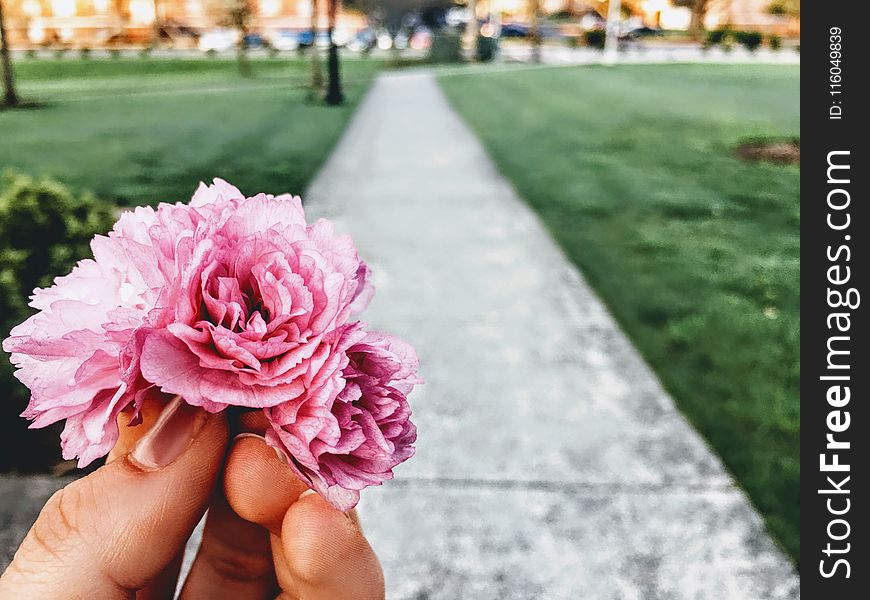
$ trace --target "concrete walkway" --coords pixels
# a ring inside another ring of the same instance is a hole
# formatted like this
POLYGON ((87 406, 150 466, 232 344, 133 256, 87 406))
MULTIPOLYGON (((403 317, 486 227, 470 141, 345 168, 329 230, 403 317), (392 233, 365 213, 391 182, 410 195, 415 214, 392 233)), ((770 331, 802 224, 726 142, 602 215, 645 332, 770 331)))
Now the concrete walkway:
POLYGON ((681 415, 595 295, 489 160, 477 139, 451 109, 430 74, 381 75, 306 198, 309 214, 331 217, 354 236, 362 255, 373 267, 378 293, 367 315, 371 324, 402 335, 418 348, 427 385, 411 396, 419 433, 416 458, 398 469, 396 480, 364 494, 361 509, 364 526, 383 562, 391 600, 523 600, 743 598, 798 598, 798 579, 791 565, 766 535, 760 519, 715 457, 681 415))
MULTIPOLYGON (((454 114, 429 74, 381 75, 336 150, 307 195, 308 214, 332 217, 353 236, 374 270, 379 291, 367 316, 372 324, 403 336, 418 347, 427 384, 411 396, 419 433, 418 456, 398 469, 396 480, 364 493, 361 510, 364 527, 384 565, 390 600, 770 599, 799 597, 797 577, 789 562, 768 538, 756 513, 697 434, 690 428, 594 294, 551 241, 543 227, 496 170, 471 132, 454 114)), ((64 481, 7 477, 0 480, 0 546, 6 562, 47 496, 64 481)))

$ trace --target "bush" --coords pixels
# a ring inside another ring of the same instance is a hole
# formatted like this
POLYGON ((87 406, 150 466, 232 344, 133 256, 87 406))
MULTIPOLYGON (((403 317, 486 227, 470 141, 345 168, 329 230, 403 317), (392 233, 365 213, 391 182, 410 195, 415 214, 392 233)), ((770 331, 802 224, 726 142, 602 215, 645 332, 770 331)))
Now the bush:
POLYGON ((782 38, 777 35, 770 35, 768 38, 769 45, 772 50, 779 50, 782 46, 782 38))
POLYGON ((603 49, 605 45, 606 34, 604 30, 589 30, 584 33, 585 44, 590 47, 601 49, 603 49))
POLYGON ((762 34, 757 31, 739 31, 735 33, 735 41, 743 46, 751 52, 757 50, 760 46, 762 42, 762 34))
POLYGON ((476 59, 481 62, 489 62, 494 59, 498 48, 498 43, 496 39, 492 37, 487 37, 480 35, 477 37, 476 50, 476 59))
POLYGON ((429 50, 428 61, 434 63, 457 63, 463 61, 461 35, 454 33, 442 33, 433 34, 431 46, 429 50))
POLYGON ((91 56, 91 49, 87 47, 82 47, 79 52, 80 54, 80 58, 86 60, 90 58, 91 56))
MULTIPOLYGON (((90 195, 75 196, 59 183, 49 180, 35 181, 25 176, 8 174, 0 178, 0 338, 5 339, 12 327, 27 318, 33 311, 27 305, 28 297, 34 288, 49 286, 54 276, 67 274, 77 260, 90 256, 89 243, 94 234, 108 232, 114 220, 114 207, 99 202, 90 195)), ((18 416, 26 405, 29 395, 27 389, 13 378, 11 365, 5 355, 0 361, 0 436, 6 446, 0 452, 0 472, 13 469, 25 471, 45 470, 58 460, 58 440, 56 428, 43 432, 27 430, 27 422, 18 416)))
POLYGON ((708 31, 705 40, 705 46, 713 46, 721 44, 731 37, 732 33, 729 29, 725 28, 708 31))
POLYGON ((567 47, 573 49, 577 49, 580 45, 580 41, 579 37, 575 35, 565 37, 567 47))

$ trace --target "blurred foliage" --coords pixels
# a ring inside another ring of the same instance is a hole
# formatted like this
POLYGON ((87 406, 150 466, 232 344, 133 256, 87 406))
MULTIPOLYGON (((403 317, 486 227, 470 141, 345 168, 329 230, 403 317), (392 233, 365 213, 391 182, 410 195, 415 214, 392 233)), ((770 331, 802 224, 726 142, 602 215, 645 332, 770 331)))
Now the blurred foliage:
POLYGON ((799 525, 800 173, 799 166, 742 161, 733 148, 746 138, 792 138, 800 133, 799 74, 798 67, 747 65, 648 65, 604 68, 584 67, 440 78, 449 98, 478 133, 502 171, 537 212, 569 257, 579 266, 674 397, 681 410, 713 446, 765 518, 768 527, 796 560, 800 549, 799 525))
POLYGON ((727 28, 719 28, 721 29, 712 30, 707 32, 705 42, 705 46, 714 46, 723 43, 732 36, 733 32, 727 28))
POLYGON ((462 40, 460 34, 456 33, 443 31, 434 33, 432 37, 432 41, 427 59, 430 63, 458 63, 463 61, 462 50, 462 40))
POLYGON ((498 42, 497 38, 478 35, 476 41, 475 55, 477 60, 480 62, 489 62, 494 59, 498 49, 498 42))
POLYGON ((589 30, 584 33, 584 39, 587 46, 599 49, 603 49, 605 45, 606 33, 604 30, 589 30))
POLYGON ((782 38, 778 35, 772 34, 768 36, 768 41, 769 45, 772 50, 779 50, 782 46, 782 38))
MULTIPOLYGON (((0 337, 6 338, 11 328, 27 318, 34 311, 26 305, 33 288, 50 286, 55 276, 67 274, 78 260, 91 256, 89 243, 94 234, 108 231, 114 221, 113 208, 89 195, 75 195, 59 183, 48 179, 39 181, 9 172, 0 177, 0 337)), ((6 449, 0 453, 0 471, 15 469, 25 471, 46 469, 58 460, 58 436, 55 428, 38 432, 26 432, 27 422, 18 416, 26 405, 29 395, 27 389, 12 377, 12 367, 5 352, 0 365, 0 394, 3 398, 0 410, 0 434, 6 449)))
POLYGON ((763 40, 763 37, 761 33, 757 31, 736 31, 734 34, 735 41, 746 48, 747 50, 752 51, 756 50, 761 44, 763 40))
POLYGON ((774 15, 779 15, 800 18, 800 0, 774 0, 768 5, 767 9, 768 13, 774 15))

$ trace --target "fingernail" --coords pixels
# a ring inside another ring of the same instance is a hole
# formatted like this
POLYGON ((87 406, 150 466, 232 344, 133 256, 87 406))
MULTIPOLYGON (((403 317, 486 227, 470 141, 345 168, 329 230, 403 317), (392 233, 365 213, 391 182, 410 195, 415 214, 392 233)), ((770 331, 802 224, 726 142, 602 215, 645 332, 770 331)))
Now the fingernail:
POLYGON ((185 403, 181 397, 177 396, 166 405, 154 425, 135 445, 130 455, 130 459, 144 470, 162 469, 174 462, 185 452, 205 422, 206 413, 202 410, 185 403))
POLYGON ((299 495, 298 500, 300 500, 308 496, 316 494, 316 491, 312 489, 307 489, 299 495))

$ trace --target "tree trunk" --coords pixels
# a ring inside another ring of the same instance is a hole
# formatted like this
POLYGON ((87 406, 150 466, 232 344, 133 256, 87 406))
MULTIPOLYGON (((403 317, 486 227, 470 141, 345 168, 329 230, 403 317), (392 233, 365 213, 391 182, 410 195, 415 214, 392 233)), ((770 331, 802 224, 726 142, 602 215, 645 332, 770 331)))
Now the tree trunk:
POLYGON ((704 23, 706 15, 707 4, 707 0, 695 0, 691 8, 691 18, 689 28, 690 37, 696 41, 700 41, 701 38, 704 31, 704 23))
POLYGON ((329 0, 328 11, 328 29, 329 43, 328 68, 328 78, 327 93, 325 99, 327 104, 332 105, 338 105, 342 104, 344 99, 340 79, 338 49, 334 39, 334 32, 339 0, 329 0))
POLYGON ((236 55, 238 68, 239 72, 242 77, 251 77, 253 73, 252 72, 251 66, 247 58, 245 39, 246 33, 244 29, 239 31, 240 38, 237 44, 237 50, 236 55))
POLYGON ((319 9, 319 5, 318 0, 311 0, 311 34, 312 38, 311 57, 311 78, 310 83, 312 96, 319 97, 323 87, 323 77, 322 66, 320 58, 320 53, 316 43, 317 36, 319 9))
POLYGON ((542 36, 540 24, 540 0, 529 0, 529 9, 530 25, 529 34, 532 47, 531 62, 538 64, 541 62, 541 48, 542 36))
POLYGON ((11 60, 9 44, 5 25, 3 7, 3 0, 0 0, 0 58, 3 74, 4 96, 3 106, 14 107, 19 104, 19 99, 15 88, 14 75, 11 60))
POLYGON ((160 0, 153 0, 154 10, 154 19, 152 35, 152 42, 151 44, 152 48, 157 48, 160 43, 161 22, 160 15, 160 0))
POLYGON ((471 61, 476 55, 476 49, 478 36, 479 34, 477 16, 477 4, 476 0, 468 0, 467 4, 468 10, 468 20, 465 31, 465 44, 470 50, 471 61))

